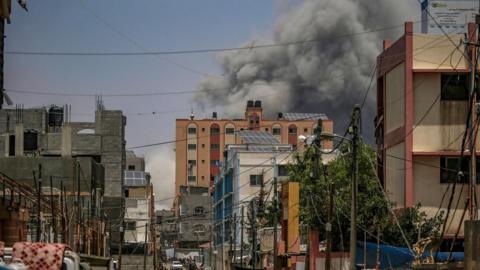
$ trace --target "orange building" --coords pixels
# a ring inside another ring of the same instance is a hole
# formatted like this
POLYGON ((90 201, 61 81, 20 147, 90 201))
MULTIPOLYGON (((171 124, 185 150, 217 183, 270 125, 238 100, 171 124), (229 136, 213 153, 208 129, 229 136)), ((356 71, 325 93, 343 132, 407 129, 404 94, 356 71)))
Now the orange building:
MULTIPOLYGON (((236 131, 245 130, 258 130, 269 132, 282 144, 290 144, 296 147, 298 135, 311 135, 316 127, 319 118, 323 120, 322 124, 324 132, 333 132, 333 121, 327 118, 326 114, 310 113, 278 113, 277 119, 265 119, 261 101, 255 101, 249 100, 247 104, 244 117, 237 119, 217 119, 217 113, 213 111, 212 118, 204 119, 195 119, 193 115, 188 119, 176 119, 176 126, 176 196, 180 196, 180 186, 192 186, 211 187, 215 176, 219 173, 219 168, 223 161, 223 152, 227 144, 243 144, 241 137, 236 135, 236 131)), ((324 149, 332 149, 331 142, 325 142, 324 149)))

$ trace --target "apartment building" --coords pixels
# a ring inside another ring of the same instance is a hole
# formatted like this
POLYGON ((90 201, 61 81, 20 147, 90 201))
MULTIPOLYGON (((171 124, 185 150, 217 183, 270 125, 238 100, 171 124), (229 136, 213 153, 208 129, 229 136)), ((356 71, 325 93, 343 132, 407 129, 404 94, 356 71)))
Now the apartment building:
MULTIPOLYGON (((323 119, 323 130, 327 132, 333 132, 333 122, 325 114, 311 113, 278 113, 278 118, 270 119, 266 117, 260 100, 254 101, 250 100, 247 104, 244 116, 237 119, 219 119, 214 111, 211 118, 197 120, 192 113, 190 119, 176 119, 176 167, 175 176, 177 197, 179 195, 181 186, 213 187, 214 178, 220 172, 220 166, 224 160, 223 153, 227 146, 233 144, 242 144, 242 140, 237 131, 248 130, 262 131, 270 134, 282 144, 289 144, 296 148, 298 135, 311 135, 316 126, 318 119, 323 119)), ((332 148, 327 146, 324 148, 332 148)))
MULTIPOLYGON (((384 49, 377 59, 377 102, 376 135, 379 155, 378 170, 390 198, 397 203, 397 207, 411 207, 419 202, 429 216, 434 216, 439 209, 446 210, 446 200, 442 200, 450 185, 457 180, 457 169, 461 166, 464 176, 459 181, 462 185, 467 183, 470 162, 468 157, 460 159, 461 142, 465 129, 468 109, 469 62, 465 55, 472 55, 460 42, 464 39, 464 35, 452 35, 448 37, 441 35, 413 33, 413 23, 406 22, 404 34, 396 42, 384 41, 384 49)), ((458 188, 454 198, 459 201, 458 208, 450 216, 454 223, 447 230, 447 237, 453 235, 459 225, 462 212, 468 196, 467 188, 458 188)), ((475 25, 469 24, 469 37, 475 37, 475 25)), ((477 164, 477 175, 480 168, 477 164)), ((476 146, 480 146, 477 139, 476 146)), ((450 196, 449 190, 446 197, 450 196)))
POLYGON ((125 227, 124 236, 124 253, 131 254, 144 254, 144 249, 152 250, 155 236, 151 233, 154 228, 154 205, 153 186, 151 182, 151 177, 149 173, 145 171, 145 162, 143 157, 137 157, 133 151, 126 151, 126 168, 124 178, 125 213, 124 220, 125 227))

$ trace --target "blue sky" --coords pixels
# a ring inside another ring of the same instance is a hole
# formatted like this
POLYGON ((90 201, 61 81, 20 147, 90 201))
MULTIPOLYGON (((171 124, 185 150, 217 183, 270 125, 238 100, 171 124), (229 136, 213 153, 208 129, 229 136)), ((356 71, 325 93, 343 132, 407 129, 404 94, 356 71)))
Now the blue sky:
MULTIPOLYGON (((185 1, 181 0, 93 1, 81 0, 77 1, 44 0, 28 2, 29 13, 14 5, 11 25, 7 25, 6 50, 44 51, 142 51, 135 43, 148 50, 171 50, 236 46, 253 37, 271 33, 275 10, 273 2, 264 0, 227 1, 219 0, 185 1)), ((217 74, 221 72, 215 64, 213 54, 197 54, 193 55, 167 56, 170 60, 194 70, 193 72, 165 60, 163 56, 86 57, 38 56, 6 55, 5 88, 12 89, 58 92, 107 93, 137 93, 194 90, 198 81, 206 74, 217 74)), ((188 115, 191 105, 191 94, 159 97, 103 98, 108 109, 122 109, 128 117, 127 134, 127 146, 131 146, 171 139, 174 134, 174 118, 188 115), (153 116, 135 116, 137 112, 168 111, 186 110, 182 112, 153 116)), ((73 120, 91 120, 94 107, 94 97, 64 97, 11 94, 16 103, 23 103, 26 107, 53 104, 72 104, 73 120)))
MULTIPOLYGON (((14 4, 12 22, 6 28, 6 50, 43 51, 143 51, 137 45, 147 50, 172 50, 237 46, 248 40, 271 35, 275 15, 285 6, 271 0, 249 0, 235 1, 213 0, 192 1, 178 0, 79 0, 75 1, 44 0, 28 2, 29 13, 14 4)), ((216 62, 214 54, 194 54, 190 55, 167 56, 170 62, 159 56, 94 57, 31 56, 5 55, 5 89, 51 92, 92 93, 138 93, 184 91, 195 90, 198 82, 207 74, 222 75, 216 62), (183 68, 171 63, 172 61, 188 68, 183 68)), ((183 95, 148 97, 103 97, 107 109, 121 109, 127 117, 126 137, 127 147, 171 140, 175 137, 175 119, 188 117, 190 108, 194 106, 191 94, 183 95), (137 116, 136 112, 178 111, 174 113, 137 116)), ((151 172, 158 198, 171 197, 173 193, 174 169, 174 145, 167 145, 161 147, 140 149, 135 152, 146 157, 147 169, 151 172)), ((30 95, 10 93, 15 103, 22 104, 26 107, 71 104, 73 121, 93 121, 95 97, 71 97, 30 95)), ((170 202, 164 202, 163 206, 168 207, 170 202)), ((197 111, 197 115, 205 115, 197 111)))

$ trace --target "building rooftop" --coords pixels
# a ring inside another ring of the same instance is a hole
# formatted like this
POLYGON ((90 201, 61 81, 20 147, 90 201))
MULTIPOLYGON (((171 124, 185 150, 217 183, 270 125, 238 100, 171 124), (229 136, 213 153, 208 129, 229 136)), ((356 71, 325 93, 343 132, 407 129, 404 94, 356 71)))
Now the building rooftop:
POLYGON ((236 134, 241 137, 242 140, 244 144, 278 144, 279 142, 274 136, 269 133, 265 131, 245 130, 241 130, 243 131, 238 131, 236 134))
POLYGON ((313 113, 302 113, 286 112, 288 113, 283 113, 283 119, 291 121, 310 120, 317 120, 321 119, 324 120, 328 120, 328 118, 325 114, 313 113))

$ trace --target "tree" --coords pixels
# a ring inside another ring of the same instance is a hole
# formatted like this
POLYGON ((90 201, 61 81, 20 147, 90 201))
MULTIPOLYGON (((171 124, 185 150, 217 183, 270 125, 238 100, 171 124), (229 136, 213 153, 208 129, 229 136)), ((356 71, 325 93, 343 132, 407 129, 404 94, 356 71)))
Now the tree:
MULTIPOLYGON (((300 219, 303 224, 319 231, 321 240, 325 238, 325 226, 327 213, 329 185, 334 185, 334 215, 332 224, 333 250, 343 250, 348 244, 348 236, 350 223, 352 155, 348 144, 340 145, 338 157, 327 165, 323 165, 316 157, 316 153, 312 147, 307 147, 305 151, 295 156, 295 162, 289 166, 289 175, 291 180, 300 182, 300 219)), ((385 244, 400 246, 407 246, 396 222, 397 219, 404 231, 410 246, 420 238, 428 237, 437 237, 443 218, 442 213, 433 218, 427 218, 426 214, 420 211, 420 205, 395 212, 395 217, 389 210, 395 206, 392 202, 386 200, 377 178, 375 168, 372 168, 372 161, 376 159, 374 150, 368 145, 361 143, 359 147, 359 170, 357 219, 359 235, 367 231, 367 241, 375 241, 378 234, 385 244)))

